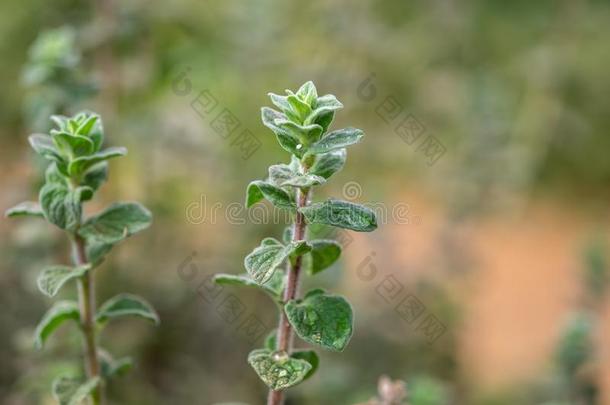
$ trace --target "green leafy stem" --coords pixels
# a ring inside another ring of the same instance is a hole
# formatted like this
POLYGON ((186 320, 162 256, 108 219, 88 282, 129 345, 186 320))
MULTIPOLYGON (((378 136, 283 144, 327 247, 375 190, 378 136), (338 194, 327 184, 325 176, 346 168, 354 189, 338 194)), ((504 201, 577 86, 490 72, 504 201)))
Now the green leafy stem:
POLYGON ((330 351, 343 351, 351 338, 353 330, 353 311, 346 298, 315 288, 299 299, 299 286, 302 273, 314 275, 332 266, 341 255, 341 246, 334 240, 307 240, 307 224, 320 224, 369 233, 377 228, 377 221, 373 211, 359 204, 332 199, 322 202, 311 203, 313 188, 325 184, 332 175, 342 169, 346 160, 346 147, 357 143, 363 138, 363 132, 352 127, 327 132, 336 112, 344 106, 332 95, 319 96, 313 82, 307 82, 296 93, 286 89, 286 96, 270 94, 271 101, 280 110, 264 107, 262 111, 262 123, 273 131, 280 146, 292 155, 289 164, 277 164, 269 167, 267 179, 252 181, 247 188, 246 206, 250 207, 265 199, 278 208, 288 211, 294 219, 292 226, 285 229, 282 241, 268 236, 244 259, 245 275, 216 274, 215 283, 260 288, 272 298, 280 310, 278 329, 270 334, 264 348, 251 351, 247 361, 260 378, 269 388, 268 405, 279 405, 283 403, 285 390, 308 379, 318 369, 319 357, 314 350, 293 349, 294 333, 303 341, 330 351))
POLYGON ((90 397, 94 404, 105 403, 104 385, 110 378, 121 375, 131 367, 131 359, 125 358, 116 360, 98 345, 99 335, 109 320, 125 316, 137 316, 158 325, 159 319, 153 308, 142 298, 129 294, 120 294, 108 300, 96 310, 94 270, 114 246, 131 235, 145 229, 151 224, 152 214, 139 203, 127 202, 115 203, 101 212, 83 220, 83 203, 91 199, 94 194, 107 179, 109 159, 127 154, 125 148, 109 148, 101 151, 103 140, 103 129, 100 117, 96 114, 84 112, 71 117, 55 116, 51 117, 57 126, 49 135, 37 134, 30 136, 29 141, 34 150, 50 162, 45 174, 45 182, 39 193, 38 202, 24 202, 8 210, 6 216, 29 216, 42 218, 64 230, 72 241, 73 266, 57 265, 47 267, 41 272, 37 282, 41 292, 49 297, 55 297, 65 285, 76 281, 79 301, 57 301, 45 314, 35 330, 35 345, 40 349, 55 330, 68 321, 75 321, 83 335, 86 376, 74 377, 61 376, 53 383, 53 393, 60 405, 76 405, 90 397))

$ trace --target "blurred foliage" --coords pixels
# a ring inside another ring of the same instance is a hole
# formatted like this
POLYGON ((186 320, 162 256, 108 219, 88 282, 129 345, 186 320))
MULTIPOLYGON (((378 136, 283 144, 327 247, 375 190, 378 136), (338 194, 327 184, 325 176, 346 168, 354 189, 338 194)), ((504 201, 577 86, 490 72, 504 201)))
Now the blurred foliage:
MULTIPOLYGON (((37 118, 54 109, 67 115, 83 109, 100 111, 106 120, 109 143, 128 146, 130 160, 113 163, 111 183, 101 190, 103 200, 142 200, 156 215, 151 230, 117 252, 101 269, 99 301, 109 297, 116 286, 150 298, 164 324, 156 334, 134 325, 118 324, 102 343, 115 354, 132 353, 139 367, 109 394, 121 404, 207 403, 237 401, 254 404, 266 394, 243 361, 253 344, 233 330, 197 292, 205 276, 218 272, 241 273, 240 259, 266 234, 281 234, 282 224, 256 225, 242 212, 243 224, 227 223, 221 210, 215 223, 210 222, 213 203, 243 202, 243 188, 252 177, 263 177, 268 161, 282 161, 284 154, 260 122, 259 107, 266 104, 266 95, 314 79, 322 93, 334 93, 348 107, 335 124, 363 128, 369 141, 354 150, 336 184, 359 178, 367 201, 395 201, 419 184, 434 190, 450 212, 449 228, 473 216, 501 211, 516 212, 531 198, 554 198, 571 211, 605 219, 610 198, 609 116, 610 4, 601 0, 428 2, 395 0, 350 2, 208 1, 143 2, 5 0, 0 3, 0 47, 4 85, 0 97, 0 133, 3 173, 2 209, 31 196, 41 176, 23 169, 33 157, 28 150, 26 134, 47 129, 37 118), (375 111, 391 95, 411 114, 442 142, 447 152, 431 167, 416 146, 406 144, 375 111), (225 107, 261 141, 261 148, 249 159, 243 161, 240 150, 214 131, 210 122, 225 107), (199 115, 190 104, 206 88, 219 102, 212 116, 199 115), (358 97, 357 86, 374 72, 376 95, 370 102, 358 97), (188 68, 192 91, 183 97, 175 93, 172 82, 188 68), (177 268, 194 251, 197 273, 192 279, 180 278, 177 268), (198 224, 185 218, 185 207, 197 202, 208 216, 198 224), (226 381, 239 381, 227 394, 226 381)), ((296 388, 287 405, 363 402, 375 394, 375 380, 384 373, 407 382, 408 390, 423 378, 422 397, 468 404, 565 404, 565 380, 556 371, 488 398, 467 382, 457 361, 461 314, 459 299, 433 281, 414 280, 409 286, 447 326, 447 333, 432 346, 387 306, 368 301, 375 287, 366 285, 362 302, 356 304, 356 328, 351 347, 341 356, 321 356, 326 373, 296 388)), ((66 351, 75 335, 53 340, 48 353, 34 352, 29 336, 48 303, 35 294, 35 276, 55 252, 67 251, 56 234, 32 222, 17 225, 1 222, 0 271, 0 325, 0 403, 14 405, 49 403, 46 376, 55 374, 54 351, 66 351)), ((602 244, 585 254, 589 287, 577 312, 594 313, 607 283, 602 244)), ((585 323, 566 328, 558 350, 557 370, 565 360, 574 367, 585 358, 585 323)), ((275 323, 269 301, 247 293, 242 299, 246 308, 255 308, 270 330, 275 323)), ((353 270, 346 261, 339 265, 344 275, 324 279, 332 290, 353 288, 346 280, 353 270)), ((447 255, 444 267, 457 267, 457 255, 468 255, 467 249, 458 244, 452 253, 441 250, 433 256, 447 255)), ((390 249, 393 243, 381 233, 367 241, 379 249, 390 249)), ((357 262, 366 253, 350 247, 348 253, 357 262)), ((324 191, 325 195, 340 194, 340 185, 324 191)), ((399 270, 396 263, 386 263, 390 270, 399 270)))

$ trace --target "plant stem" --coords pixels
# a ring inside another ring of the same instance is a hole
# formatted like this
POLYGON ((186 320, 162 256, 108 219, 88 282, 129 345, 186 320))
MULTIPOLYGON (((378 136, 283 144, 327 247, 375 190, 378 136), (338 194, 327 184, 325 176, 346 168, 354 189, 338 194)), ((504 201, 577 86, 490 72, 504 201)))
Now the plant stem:
MULTIPOLYGON (((277 350, 290 354, 293 342, 293 330, 282 307, 279 321, 277 341, 277 350)), ((297 257, 293 266, 289 264, 289 268, 286 287, 284 291, 283 298, 284 303, 296 298, 298 295, 299 283, 299 279, 302 263, 302 255, 297 257)), ((295 221, 293 226, 292 241, 302 241, 305 237, 306 223, 303 215, 297 210, 295 221)), ((270 390, 268 397, 268 405, 282 405, 284 402, 284 390, 270 390)), ((310 196, 310 189, 305 190, 297 189, 297 208, 305 207, 308 204, 310 196)))
MULTIPOLYGON (((88 378, 100 377, 100 368, 97 350, 96 336, 94 315, 96 310, 95 293, 95 285, 92 270, 88 270, 84 276, 78 279, 78 292, 81 326, 85 345, 84 350, 86 371, 88 378)), ((76 233, 73 238, 74 260, 76 265, 83 265, 88 263, 85 248, 85 241, 76 233)), ((91 395, 94 405, 99 405, 104 404, 105 400, 104 395, 103 381, 100 381, 97 387, 93 390, 91 395)))

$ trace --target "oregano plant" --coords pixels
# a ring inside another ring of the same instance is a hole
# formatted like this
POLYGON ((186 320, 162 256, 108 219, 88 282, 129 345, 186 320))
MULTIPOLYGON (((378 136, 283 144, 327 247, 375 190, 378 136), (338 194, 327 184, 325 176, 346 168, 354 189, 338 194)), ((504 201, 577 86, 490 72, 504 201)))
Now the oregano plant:
POLYGON ((94 194, 108 178, 108 160, 126 154, 126 149, 122 147, 102 148, 104 134, 100 116, 93 113, 83 112, 71 117, 51 116, 56 128, 50 131, 50 135, 36 134, 30 136, 29 141, 33 149, 50 162, 45 174, 45 181, 39 193, 38 202, 23 202, 5 212, 8 217, 27 216, 42 218, 63 230, 71 241, 73 263, 69 265, 53 265, 42 270, 37 281, 40 291, 50 297, 56 296, 63 287, 76 285, 78 300, 58 300, 42 318, 35 331, 35 345, 40 349, 54 331, 67 322, 73 322, 82 333, 84 349, 84 373, 82 377, 60 376, 53 382, 53 394, 61 405, 76 405, 89 398, 94 405, 105 403, 104 387, 107 381, 126 372, 131 366, 131 358, 115 359, 99 345, 99 335, 110 320, 125 316, 137 316, 158 325, 160 319, 150 304, 138 296, 123 293, 112 297, 96 309, 95 270, 114 246, 131 235, 147 228, 153 219, 151 213, 138 202, 119 202, 90 217, 84 218, 82 205, 93 198, 94 194))
POLYGON ((279 308, 279 326, 266 340, 264 347, 250 352, 248 362, 260 378, 269 388, 268 405, 283 404, 285 390, 311 377, 318 367, 319 358, 314 350, 293 348, 294 333, 305 342, 323 349, 338 352, 343 351, 351 338, 353 329, 353 313, 351 305, 344 297, 316 288, 300 296, 299 287, 303 275, 313 276, 331 266, 341 255, 341 246, 334 240, 306 238, 308 224, 322 224, 362 232, 370 232, 377 228, 375 213, 367 207, 349 202, 333 199, 312 203, 312 189, 326 183, 332 175, 343 168, 346 160, 346 148, 362 140, 363 132, 353 127, 329 131, 335 112, 343 107, 333 94, 319 96, 313 82, 306 82, 296 93, 286 89, 286 96, 269 94, 272 102, 278 110, 266 107, 262 108, 262 120, 264 125, 273 131, 281 147, 291 154, 290 163, 269 166, 267 179, 252 181, 247 188, 246 206, 250 207, 265 199, 278 208, 290 212, 294 222, 285 230, 281 241, 271 237, 265 238, 244 260, 246 273, 242 275, 219 274, 215 276, 215 283, 259 287, 270 296, 279 308))

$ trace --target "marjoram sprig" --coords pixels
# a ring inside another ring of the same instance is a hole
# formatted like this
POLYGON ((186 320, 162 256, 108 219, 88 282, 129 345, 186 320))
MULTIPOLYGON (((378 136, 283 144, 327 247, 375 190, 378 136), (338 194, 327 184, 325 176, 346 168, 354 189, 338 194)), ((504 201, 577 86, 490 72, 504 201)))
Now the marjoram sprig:
POLYGON ((35 331, 35 344, 39 349, 57 328, 67 322, 75 322, 83 336, 85 376, 60 376, 53 384, 53 394, 60 404, 78 404, 90 397, 93 404, 103 404, 105 400, 104 388, 108 380, 125 372, 131 367, 131 358, 115 359, 98 344, 100 334, 109 321, 122 316, 136 316, 158 324, 159 318, 153 308, 143 298, 130 294, 120 294, 110 298, 96 310, 95 285, 95 270, 114 246, 131 235, 145 229, 151 224, 152 215, 144 206, 133 202, 121 202, 113 204, 101 212, 83 219, 83 203, 92 199, 94 194, 108 178, 108 160, 126 154, 126 149, 121 147, 102 148, 104 135, 101 119, 97 114, 82 112, 72 117, 56 116, 50 117, 57 127, 51 130, 50 135, 34 134, 29 137, 30 144, 35 151, 50 162, 45 174, 45 181, 39 193, 38 202, 24 202, 8 210, 6 216, 29 216, 42 218, 62 229, 71 240, 73 265, 54 265, 43 269, 38 279, 38 286, 41 292, 50 297, 57 295, 62 287, 75 283, 78 291, 78 301, 64 300, 56 302, 43 317, 35 331))
POLYGON ((306 237, 308 224, 327 225, 362 232, 369 232, 378 228, 374 211, 361 205, 334 199, 311 203, 313 188, 325 184, 332 175, 343 168, 346 160, 346 148, 362 140, 363 132, 352 127, 327 132, 336 112, 344 106, 332 95, 319 96, 313 82, 307 82, 295 93, 287 89, 285 96, 269 94, 272 102, 278 110, 262 107, 262 120, 264 125, 273 131, 281 147, 291 154, 290 163, 269 166, 267 179, 252 181, 247 188, 246 206, 250 207, 265 199, 278 208, 290 212, 294 223, 284 231, 283 240, 267 237, 244 260, 246 273, 242 275, 219 274, 215 276, 215 283, 259 287, 270 296, 277 305, 280 313, 278 329, 267 338, 265 347, 252 351, 248 357, 248 362, 260 378, 269 388, 268 405, 283 404, 285 390, 311 377, 318 367, 319 358, 314 350, 293 348, 294 332, 304 342, 332 351, 343 351, 351 338, 353 329, 353 310, 345 298, 318 288, 299 296, 300 279, 304 273, 312 276, 331 266, 341 255, 341 247, 335 240, 317 239, 310 240, 306 237))

